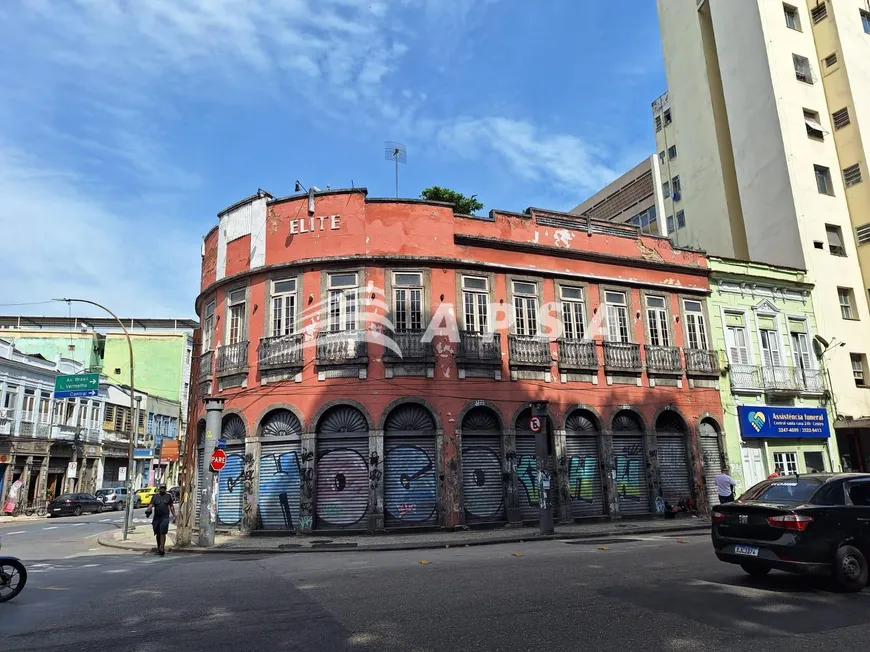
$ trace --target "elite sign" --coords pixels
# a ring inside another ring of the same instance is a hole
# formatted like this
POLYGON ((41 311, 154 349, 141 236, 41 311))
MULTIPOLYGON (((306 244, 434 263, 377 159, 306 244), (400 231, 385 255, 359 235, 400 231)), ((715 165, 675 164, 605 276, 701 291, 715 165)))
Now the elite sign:
POLYGON ((54 399, 69 398, 85 398, 98 396, 99 390, 99 374, 83 373, 82 374, 66 375, 58 375, 55 380, 54 399))

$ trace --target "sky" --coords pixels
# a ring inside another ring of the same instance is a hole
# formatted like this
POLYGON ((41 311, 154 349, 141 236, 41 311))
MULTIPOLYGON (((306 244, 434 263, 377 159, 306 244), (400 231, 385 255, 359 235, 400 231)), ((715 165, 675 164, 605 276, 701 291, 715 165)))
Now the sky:
POLYGON ((51 315, 95 315, 94 309, 50 302, 56 298, 76 296, 102 302, 119 314, 143 317, 195 317, 202 237, 214 226, 217 212, 261 188, 277 196, 292 195, 296 179, 306 187, 367 187, 370 197, 394 195, 394 167, 384 157, 384 141, 399 141, 407 147, 407 163, 400 168, 399 195, 415 197, 427 186, 438 185, 478 196, 486 208, 521 211, 530 206, 567 211, 655 151, 649 104, 666 89, 655 5, 649 0, 594 2, 583 0, 203 0, 5 0, 0 5, 0 211, 3 281, 0 285, 0 314, 51 315))

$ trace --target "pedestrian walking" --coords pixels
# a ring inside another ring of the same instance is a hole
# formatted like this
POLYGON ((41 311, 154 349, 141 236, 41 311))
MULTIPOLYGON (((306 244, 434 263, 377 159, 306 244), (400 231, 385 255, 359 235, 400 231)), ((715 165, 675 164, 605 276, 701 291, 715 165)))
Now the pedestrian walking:
POLYGON ((165 555, 165 543, 168 532, 170 521, 170 514, 173 523, 176 517, 174 506, 174 502, 171 494, 167 492, 166 484, 161 484, 158 489, 158 493, 154 494, 145 514, 148 517, 154 514, 152 524, 157 543, 158 553, 161 557, 165 555))
POLYGON ((734 494, 734 490, 736 486, 736 482, 731 478, 726 467, 723 467, 720 473, 716 476, 715 480, 720 504, 723 504, 733 502, 735 498, 734 494))

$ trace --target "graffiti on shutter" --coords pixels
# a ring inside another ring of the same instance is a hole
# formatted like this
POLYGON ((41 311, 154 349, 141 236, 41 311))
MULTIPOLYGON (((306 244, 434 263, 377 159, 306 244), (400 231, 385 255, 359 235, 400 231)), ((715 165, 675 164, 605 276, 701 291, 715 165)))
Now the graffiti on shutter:
POLYGON ((623 410, 613 418, 613 475, 620 512, 623 516, 650 513, 649 488, 646 475, 646 465, 642 426, 637 416, 631 411, 623 410))
POLYGON ((523 520, 539 520, 539 506, 537 486, 537 467, 535 435, 529 432, 523 433, 517 432, 516 439, 516 470, 519 487, 519 507, 523 520))
POLYGON ((706 421, 702 421, 699 427, 699 435, 702 458, 702 464, 709 506, 713 507, 719 504, 718 493, 716 482, 716 477, 720 471, 723 463, 718 434, 714 426, 706 421))
POLYGON ((478 406, 469 411, 462 420, 462 495, 466 523, 475 523, 498 522, 505 520, 504 505, 504 484, 502 466, 502 446, 500 421, 492 410, 483 406, 478 406))
POLYGON ((316 472, 317 480, 316 507, 317 527, 328 528, 340 528, 365 527, 363 520, 368 510, 369 481, 367 460, 368 452, 368 437, 348 437, 323 439, 318 442, 318 458, 316 472))
POLYGON ((195 483, 196 496, 195 509, 196 526, 199 527, 199 522, 202 494, 202 490, 207 480, 204 476, 205 472, 205 465, 204 460, 205 456, 204 447, 199 447, 197 451, 197 475, 195 483))
POLYGON ((297 524, 300 510, 301 440, 262 444, 259 466, 258 502, 259 528, 264 529, 294 530, 297 524))
POLYGON ((582 516, 599 515, 604 513, 604 504, 599 459, 598 432, 593 415, 583 410, 574 410, 566 421, 565 471, 573 517, 582 516))
POLYGON ((384 481, 385 499, 385 526, 392 527, 432 524, 437 522, 436 479, 436 450, 434 435, 419 437, 385 437, 384 481))
POLYGON ((242 516, 244 486, 243 480, 244 454, 244 445, 227 446, 225 450, 227 459, 226 464, 218 475, 217 512, 217 520, 219 524, 227 526, 240 526, 242 516))

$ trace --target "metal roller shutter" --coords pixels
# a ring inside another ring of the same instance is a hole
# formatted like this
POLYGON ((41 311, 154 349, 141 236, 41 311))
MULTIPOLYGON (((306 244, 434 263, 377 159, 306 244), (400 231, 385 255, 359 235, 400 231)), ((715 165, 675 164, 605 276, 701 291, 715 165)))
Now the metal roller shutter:
POLYGON ((519 485, 519 507, 523 520, 539 520, 539 508, 537 488, 537 468, 535 435, 531 433, 516 433, 516 455, 517 465, 516 469, 519 485))
POLYGON ((298 521, 300 509, 301 440, 262 444, 259 465, 258 500, 258 528, 263 529, 294 530, 298 521))
POLYGON ((689 478, 688 464, 685 438, 681 436, 669 436, 657 435, 657 454, 661 478, 662 495, 665 501, 675 506, 682 500, 691 497, 692 493, 689 478))
POLYGON ((316 471, 317 481, 316 527, 329 528, 344 528, 365 527, 363 520, 368 510, 369 483, 367 459, 368 455, 368 437, 324 438, 318 441, 318 459, 316 471))
POLYGON ((600 515, 604 513, 604 503, 600 469, 598 440, 595 435, 585 435, 573 434, 569 432, 566 437, 566 466, 570 496, 572 516, 587 516, 600 515))
POLYGON ((385 436, 384 474, 385 504, 385 527, 395 527, 433 524, 437 523, 436 472, 436 444, 434 436, 385 436))
POLYGON ((243 495, 244 489, 243 483, 244 445, 239 446, 228 446, 225 450, 227 461, 225 466, 218 475, 217 510, 217 524, 225 526, 234 527, 240 525, 242 518, 243 495))
POLYGON ((714 429, 712 433, 705 432, 703 422, 699 430, 702 459, 702 464, 708 501, 708 506, 712 508, 719 504, 718 493, 716 482, 716 478, 722 466, 722 459, 721 450, 718 437, 714 429))
POLYGON ((466 523, 500 522, 504 520, 504 486, 502 474, 501 451, 501 435, 492 435, 470 436, 463 435, 462 462, 462 488, 466 523))
POLYGON ((650 513, 649 489, 647 481, 643 436, 618 436, 614 433, 613 442, 613 455, 614 481, 621 515, 635 515, 646 514, 650 513))
POLYGON ((201 507, 202 490, 205 484, 204 471, 205 471, 204 454, 204 448, 200 447, 197 451, 197 476, 195 480, 195 511, 196 527, 199 528, 199 522, 201 507))

